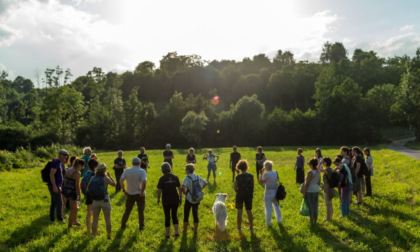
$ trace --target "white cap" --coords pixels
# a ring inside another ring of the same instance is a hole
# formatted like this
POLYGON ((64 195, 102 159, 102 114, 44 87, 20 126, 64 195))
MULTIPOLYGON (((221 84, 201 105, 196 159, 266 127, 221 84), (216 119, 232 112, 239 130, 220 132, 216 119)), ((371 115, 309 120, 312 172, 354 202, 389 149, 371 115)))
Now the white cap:
POLYGON ((168 142, 166 145, 167 149, 168 147, 171 148, 171 146, 168 142))

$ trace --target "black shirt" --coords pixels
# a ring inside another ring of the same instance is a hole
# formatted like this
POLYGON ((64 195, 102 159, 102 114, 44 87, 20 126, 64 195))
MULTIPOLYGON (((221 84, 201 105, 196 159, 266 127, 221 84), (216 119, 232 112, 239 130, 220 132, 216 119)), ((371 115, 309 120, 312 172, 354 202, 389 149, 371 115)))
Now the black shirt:
MULTIPOLYGON (((125 159, 121 158, 119 158, 119 157, 114 160, 114 165, 116 165, 122 166, 126 165, 126 163, 125 159)), ((115 170, 115 166, 114 167, 115 170)))
POLYGON ((354 172, 356 172, 357 164, 358 163, 360 163, 359 173, 358 173, 355 175, 359 178, 363 178, 362 165, 362 164, 364 161, 363 157, 359 156, 356 156, 353 165, 354 172))
POLYGON ((188 153, 186 158, 188 162, 189 163, 193 163, 196 159, 196 157, 194 153, 191 157, 188 153))
POLYGON ((230 154, 230 158, 232 162, 232 167, 238 163, 241 157, 240 153, 238 152, 233 152, 230 154))
POLYGON ((254 179, 252 174, 248 173, 242 173, 238 175, 237 174, 236 179, 238 186, 237 196, 243 197, 246 198, 251 198, 253 197, 254 185, 254 179))
MULTIPOLYGON (((173 156, 173 152, 172 151, 168 151, 166 149, 163 153, 163 155, 164 157, 167 156, 173 156)), ((164 162, 168 162, 172 167, 172 159, 166 159, 164 158, 164 162)))
MULTIPOLYGON (((138 158, 144 161, 145 162, 147 162, 148 158, 147 154, 140 154, 142 153, 138 154, 138 158)), ((141 163, 140 167, 146 169, 147 169, 147 164, 145 164, 141 163)))
MULTIPOLYGON (((262 160, 264 159, 265 155, 264 153, 256 153, 256 160, 262 160)), ((256 164, 257 162, 257 166, 262 167, 262 164, 261 163, 257 161, 256 164)))
POLYGON ((162 203, 164 206, 168 205, 179 204, 179 195, 177 189, 179 186, 180 188, 180 182, 177 176, 174 175, 170 173, 166 174, 160 178, 158 183, 157 188, 162 190, 162 203))

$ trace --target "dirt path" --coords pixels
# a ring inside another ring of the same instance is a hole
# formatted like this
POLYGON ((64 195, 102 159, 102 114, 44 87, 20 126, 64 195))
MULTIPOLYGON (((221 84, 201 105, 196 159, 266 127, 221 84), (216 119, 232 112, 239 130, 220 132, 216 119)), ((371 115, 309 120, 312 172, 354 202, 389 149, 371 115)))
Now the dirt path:
POLYGON ((410 149, 404 146, 407 142, 415 140, 415 136, 411 138, 403 139, 395 141, 391 144, 387 145, 387 149, 388 148, 395 151, 415 159, 420 160, 420 151, 416 150, 410 149))

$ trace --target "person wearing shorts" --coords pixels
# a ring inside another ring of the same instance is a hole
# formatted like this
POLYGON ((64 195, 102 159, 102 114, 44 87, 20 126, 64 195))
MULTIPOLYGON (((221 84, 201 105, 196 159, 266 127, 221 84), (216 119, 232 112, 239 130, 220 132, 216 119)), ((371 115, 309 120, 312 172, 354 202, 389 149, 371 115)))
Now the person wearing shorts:
POLYGON ((247 172, 249 166, 246 160, 240 160, 237 165, 236 169, 241 172, 236 178, 234 185, 234 189, 236 193, 236 203, 235 203, 237 210, 237 227, 238 231, 241 231, 242 216, 243 206, 245 205, 246 212, 248 217, 248 220, 250 225, 249 229, 252 233, 253 229, 253 224, 252 205, 254 186, 254 180, 253 175, 247 172))
POLYGON ((207 167, 208 171, 207 180, 208 181, 210 176, 211 170, 213 173, 214 181, 215 183, 216 176, 216 172, 217 168, 216 163, 218 161, 219 157, 218 155, 213 154, 212 150, 210 148, 208 151, 208 154, 205 154, 203 158, 204 159, 208 160, 208 164, 207 167))

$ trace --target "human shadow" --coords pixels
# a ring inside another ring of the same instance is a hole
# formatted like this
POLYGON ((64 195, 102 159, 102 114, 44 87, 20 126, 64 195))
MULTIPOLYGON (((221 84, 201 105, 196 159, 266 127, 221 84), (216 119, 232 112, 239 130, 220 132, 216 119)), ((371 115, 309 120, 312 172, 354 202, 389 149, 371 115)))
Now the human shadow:
POLYGON ((111 244, 109 245, 108 250, 115 251, 116 251, 120 248, 122 235, 123 235, 124 230, 120 229, 116 232, 116 233, 114 238, 111 244))
POLYGON ((61 251, 67 252, 80 251, 81 251, 85 250, 90 240, 93 239, 93 236, 86 236, 81 239, 77 240, 77 239, 73 241, 74 242, 68 243, 68 246, 61 251), (75 241, 77 242, 75 243, 74 241, 75 241))
POLYGON ((217 186, 217 182, 211 183, 209 181, 208 188, 208 192, 210 193, 214 193, 216 190, 217 186))
POLYGON ((325 242, 326 246, 330 248, 334 251, 347 251, 351 249, 344 243, 340 240, 331 232, 326 228, 322 226, 318 225, 311 225, 310 229, 314 235, 315 235, 319 237, 325 242))
POLYGON ((49 213, 48 215, 44 215, 39 217, 34 220, 29 224, 21 227, 17 229, 11 234, 9 239, 5 242, 9 247, 16 248, 17 246, 25 244, 31 241, 34 237, 34 236, 38 234, 49 225, 49 213))
POLYGON ((241 247, 243 251, 249 251, 247 250, 254 251, 263 251, 265 250, 261 248, 260 243, 261 241, 252 231, 249 242, 247 236, 243 236, 240 240, 240 247, 241 247))
POLYGON ((272 236, 274 241, 275 241, 278 248, 285 251, 308 251, 308 249, 299 244, 295 243, 292 238, 282 224, 278 224, 279 230, 280 231, 274 230, 276 229, 272 226, 268 228, 269 230, 270 235, 272 236))
POLYGON ((198 251, 197 234, 194 233, 192 238, 190 240, 188 244, 188 239, 186 234, 182 234, 181 242, 180 251, 198 251))
POLYGON ((167 238, 163 239, 162 239, 160 244, 157 250, 158 251, 174 251, 173 241, 171 239, 167 238))

